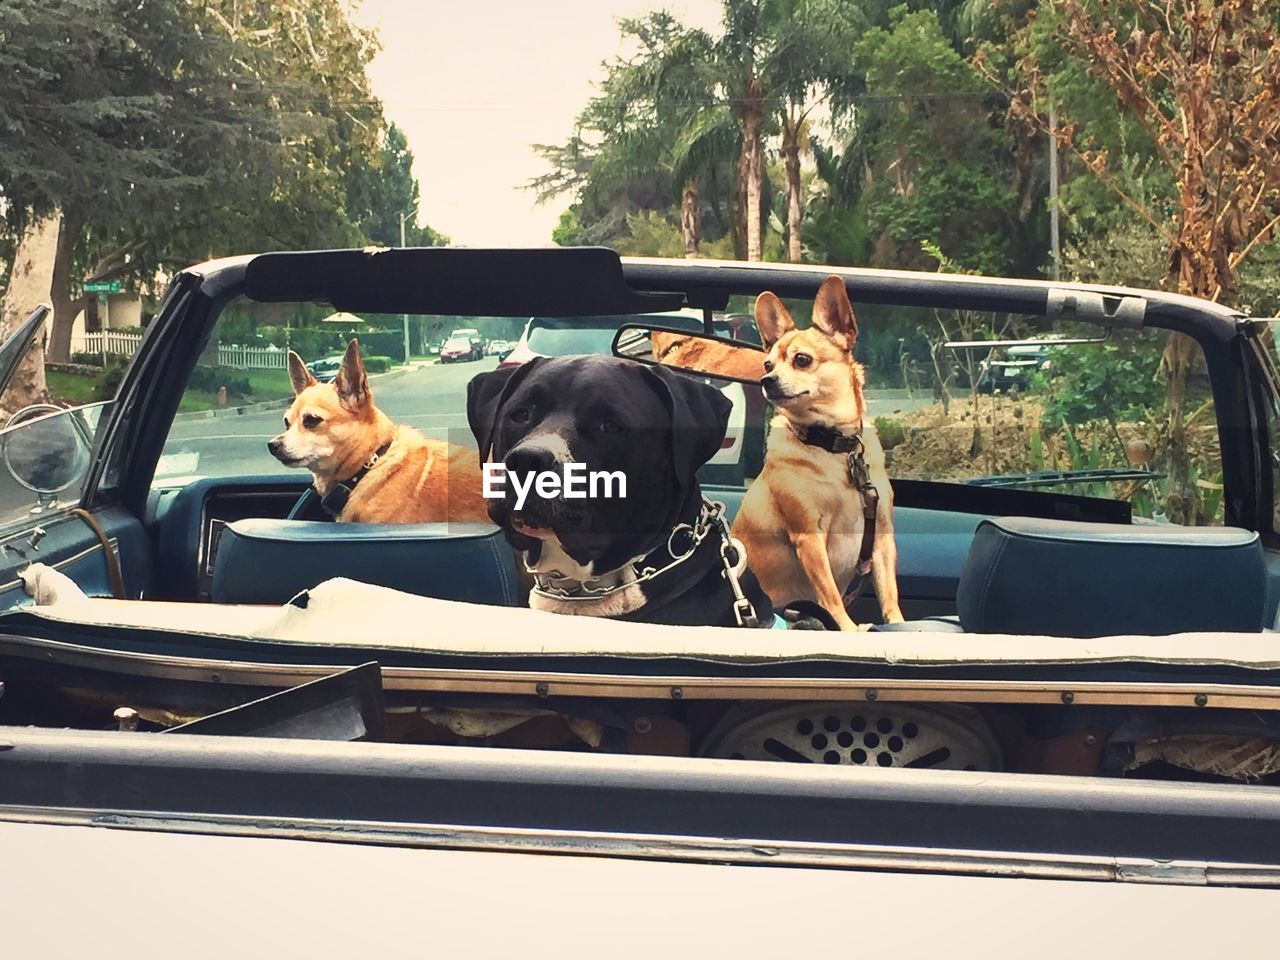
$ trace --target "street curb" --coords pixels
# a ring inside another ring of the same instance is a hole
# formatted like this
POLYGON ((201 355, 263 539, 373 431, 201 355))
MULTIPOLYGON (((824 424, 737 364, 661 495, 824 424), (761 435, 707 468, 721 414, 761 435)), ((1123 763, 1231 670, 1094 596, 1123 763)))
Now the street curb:
MULTIPOLYGON (((182 412, 175 414, 174 423, 226 418, 275 409, 284 410, 292 402, 291 398, 281 398, 237 407, 218 408, 207 410, 182 412)), ((369 375, 369 381, 392 379, 407 374, 411 368, 400 367, 384 373, 369 375)))

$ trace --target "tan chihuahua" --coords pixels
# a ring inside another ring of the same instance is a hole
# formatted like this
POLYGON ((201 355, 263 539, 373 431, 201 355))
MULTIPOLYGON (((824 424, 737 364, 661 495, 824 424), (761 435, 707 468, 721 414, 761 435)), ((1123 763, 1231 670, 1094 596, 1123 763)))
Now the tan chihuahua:
POLYGON ((760 353, 753 349, 745 350, 738 346, 705 339, 702 335, 651 331, 652 358, 663 364, 687 370, 758 381, 766 374, 760 353))
POLYGON ((893 493, 886 470, 884 452, 873 426, 865 421, 864 368, 852 357, 858 326, 842 279, 832 276, 822 283, 814 307, 812 328, 797 331, 792 316, 777 296, 767 291, 756 300, 756 319, 767 350, 761 388, 780 413, 772 421, 763 471, 745 495, 731 532, 745 544, 751 569, 776 604, 804 598, 818 602, 844 630, 862 630, 847 613, 843 592, 858 573, 870 574, 885 622, 900 622, 893 523, 893 493))
POLYGON ((446 442, 428 439, 412 428, 398 427, 374 403, 356 338, 351 340, 333 384, 320 384, 297 353, 289 351, 288 370, 296 398, 285 415, 285 431, 268 442, 268 450, 285 466, 309 468, 326 510, 339 521, 363 523, 490 522, 482 490, 480 466, 475 452, 446 442))

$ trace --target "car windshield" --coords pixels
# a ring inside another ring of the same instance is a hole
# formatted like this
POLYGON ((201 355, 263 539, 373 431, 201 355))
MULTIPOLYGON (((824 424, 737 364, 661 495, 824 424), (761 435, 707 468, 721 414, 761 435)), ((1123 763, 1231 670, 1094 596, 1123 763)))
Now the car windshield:
POLYGON ((617 330, 625 324, 666 326, 699 331, 703 325, 699 317, 686 314, 661 314, 663 315, 556 318, 536 317, 529 321, 525 339, 529 350, 536 355, 551 356, 563 356, 579 354, 609 354, 617 330))
MULTIPOLYGON (((1032 318, 941 310, 855 305, 860 326, 855 355, 864 368, 867 415, 887 452, 889 474, 901 479, 1014 488, 1126 501, 1139 519, 1222 523, 1222 470, 1213 400, 1202 361, 1192 366, 1184 425, 1186 445, 1176 462, 1169 457, 1163 383, 1157 375, 1166 335, 1157 329, 1116 333, 1097 342, 984 348, 981 341, 1036 336, 1039 324, 1032 318), (1192 489, 1192 513, 1179 515, 1167 508, 1178 485, 1192 489), (992 359, 997 352, 1018 362, 1002 365, 992 359)), ((155 481, 162 485, 182 484, 198 477, 287 473, 288 469, 266 451, 292 394, 284 361, 289 348, 307 356, 331 356, 351 337, 359 338, 376 403, 394 419, 439 439, 474 447, 465 409, 466 385, 475 373, 542 355, 609 354, 617 329, 625 324, 702 329, 698 313, 581 317, 471 318, 478 340, 518 344, 506 360, 456 335, 456 317, 364 314, 348 328, 321 322, 329 308, 309 304, 265 305, 242 299, 226 308, 216 327, 219 364, 207 353, 195 370, 166 443, 155 481), (443 335, 445 350, 465 352, 463 359, 444 364, 428 346, 443 335), (406 327, 412 352, 403 357, 406 327)), ((736 418, 727 447, 703 470, 704 481, 742 487, 759 472, 772 413, 753 385, 734 393, 736 418)), ((753 297, 739 297, 715 324, 717 335, 750 341, 760 336, 750 315, 753 297)), ((1054 335, 1098 341, 1098 328, 1080 324, 1054 335)), ((801 327, 806 324, 811 303, 788 301, 801 327)))

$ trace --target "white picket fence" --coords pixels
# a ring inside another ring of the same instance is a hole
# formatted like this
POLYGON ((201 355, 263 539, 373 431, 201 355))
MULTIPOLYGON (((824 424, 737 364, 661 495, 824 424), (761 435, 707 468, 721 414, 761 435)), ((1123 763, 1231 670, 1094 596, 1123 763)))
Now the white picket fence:
POLYGON ((220 344, 218 349, 219 365, 241 369, 285 369, 287 365, 287 351, 277 348, 268 348, 248 347, 220 344))
POLYGON ((105 353, 129 357, 135 353, 142 339, 141 334, 107 330, 101 332, 87 333, 73 338, 71 350, 76 352, 101 355, 105 353))
MULTIPOLYGON (((287 351, 277 348, 265 348, 220 344, 218 348, 218 365, 241 369, 285 369, 287 365, 287 351)), ((99 355, 108 354, 130 357, 135 353, 142 339, 142 334, 106 330, 101 332, 89 333, 73 338, 72 352, 99 355)))

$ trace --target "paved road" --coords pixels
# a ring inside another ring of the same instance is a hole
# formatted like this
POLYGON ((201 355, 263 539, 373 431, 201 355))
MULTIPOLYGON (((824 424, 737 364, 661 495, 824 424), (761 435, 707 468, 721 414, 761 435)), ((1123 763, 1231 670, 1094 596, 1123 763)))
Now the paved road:
MULTIPOLYGON (((265 443, 282 429, 283 401, 278 408, 210 419, 186 420, 175 424, 171 430, 158 476, 162 477, 288 473, 267 451, 265 443)), ((471 442, 465 414, 465 391, 467 382, 477 373, 495 368, 498 361, 491 359, 445 365, 422 365, 406 372, 396 371, 370 381, 377 403, 394 421, 416 427, 432 438, 471 442)))
MULTIPOLYGON (((265 474, 288 472, 267 453, 266 442, 280 431, 284 403, 280 408, 212 419, 186 420, 173 425, 158 476, 162 477, 265 474)), ((478 372, 496 368, 496 360, 491 359, 446 365, 423 365, 406 372, 395 372, 371 381, 377 404, 397 422, 412 425, 430 437, 468 444, 473 443, 465 415, 465 391, 467 382, 478 372)), ((931 401, 927 393, 918 391, 914 398, 907 398, 905 391, 880 391, 868 390, 868 406, 871 417, 917 409, 931 401)))

